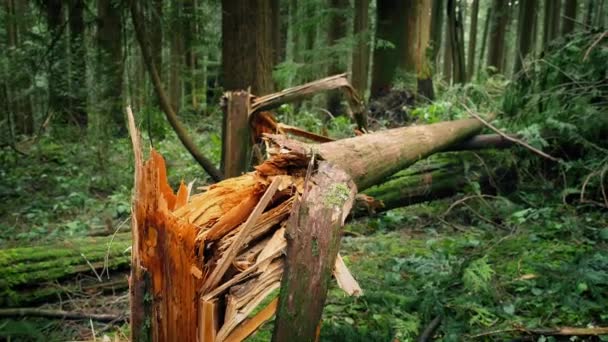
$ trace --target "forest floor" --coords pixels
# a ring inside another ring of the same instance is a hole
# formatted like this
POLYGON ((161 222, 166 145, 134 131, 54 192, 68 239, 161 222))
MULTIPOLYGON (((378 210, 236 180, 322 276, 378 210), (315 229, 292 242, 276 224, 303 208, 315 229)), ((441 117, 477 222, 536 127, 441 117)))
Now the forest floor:
MULTIPOLYGON (((588 327, 608 323, 608 231, 605 211, 565 204, 552 188, 545 184, 527 187, 523 184, 519 191, 506 197, 464 193, 453 198, 402 208, 372 217, 353 221, 346 227, 341 252, 364 292, 361 298, 349 298, 333 285, 323 315, 322 341, 412 341, 436 316, 442 319, 436 333, 445 341, 468 340, 476 337, 493 340, 522 335, 517 329, 567 326, 588 327)), ((88 235, 90 231, 128 229, 130 186, 132 169, 127 138, 111 141, 103 175, 95 164, 96 148, 76 143, 54 142, 44 138, 28 151, 29 156, 18 156, 11 150, 1 151, 2 169, 0 247, 48 243, 52 241, 88 235)), ((81 340, 111 336, 128 337, 127 325, 25 318, 0 320, 0 337, 14 340, 81 340)), ((168 158, 170 178, 175 185, 182 179, 207 179, 173 137, 169 137, 154 145, 168 158)), ((128 306, 127 293, 116 293, 108 296, 88 295, 72 298, 64 303, 47 304, 47 308, 74 308, 101 313, 124 313, 128 306)), ((199 139, 208 154, 218 159, 219 137, 200 135, 199 139)), ((267 341, 272 327, 271 323, 251 338, 255 341, 267 341)))

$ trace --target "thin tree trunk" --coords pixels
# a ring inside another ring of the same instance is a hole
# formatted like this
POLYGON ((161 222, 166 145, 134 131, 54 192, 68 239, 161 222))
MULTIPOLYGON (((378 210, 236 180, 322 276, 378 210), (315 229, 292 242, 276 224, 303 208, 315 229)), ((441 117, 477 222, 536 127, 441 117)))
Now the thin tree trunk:
POLYGON ((575 25, 577 14, 577 0, 565 0, 564 16, 563 18, 561 35, 566 35, 573 31, 575 25))
POLYGON ((49 70, 49 109, 57 114, 58 121, 64 123, 74 123, 67 114, 66 110, 69 106, 69 99, 67 98, 69 81, 68 76, 67 53, 66 49, 65 28, 64 24, 65 20, 63 1, 59 0, 50 0, 46 2, 48 32, 57 43, 53 46, 48 54, 49 70))
POLYGON ((182 74, 184 50, 184 36, 181 28, 182 14, 182 8, 183 4, 182 1, 171 3, 172 21, 173 25, 171 30, 170 49, 170 62, 169 83, 169 95, 172 108, 178 113, 180 112, 182 96, 182 74))
POLYGON ((471 12, 471 21, 470 28, 467 61, 467 80, 471 80, 475 71, 475 59, 477 39, 478 14, 479 12, 479 0, 473 0, 471 12))
POLYGON ((425 0, 419 0, 417 17, 418 23, 417 52, 417 58, 416 62, 417 66, 417 94, 423 98, 430 101, 434 100, 434 93, 432 77, 432 65, 428 58, 427 53, 429 47, 431 28, 431 1, 425 0))
POLYGON ((195 53, 196 39, 196 32, 195 27, 196 23, 196 19, 195 15, 197 11, 194 0, 183 1, 183 9, 181 15, 181 20, 183 33, 184 49, 184 64, 186 68, 183 73, 185 75, 184 80, 184 93, 189 100, 190 105, 195 111, 198 109, 198 105, 196 75, 198 65, 197 54, 195 53))
POLYGON ((355 0, 354 34, 356 40, 356 44, 353 50, 352 61, 352 72, 351 83, 364 100, 368 88, 369 60, 370 52, 369 11, 369 0, 355 0))
POLYGON ((493 11, 489 40, 488 59, 487 63, 488 67, 494 67, 498 73, 503 72, 503 63, 505 44, 505 38, 508 15, 508 0, 494 0, 492 5, 493 11))
POLYGON ((513 74, 515 75, 522 69, 522 60, 533 50, 534 42, 534 38, 536 35, 536 20, 537 0, 527 0, 519 4, 518 25, 518 36, 517 43, 518 45, 516 50, 514 68, 513 74))
POLYGON ((482 43, 480 51, 479 60, 477 70, 478 77, 479 76, 483 62, 485 58, 485 53, 487 44, 489 28, 490 26, 492 14, 492 7, 488 7, 485 19, 484 29, 483 31, 481 43, 482 43))
POLYGON ((452 44, 451 39, 453 27, 448 21, 445 26, 445 34, 444 47, 443 54, 444 52, 443 61, 443 77, 445 81, 450 85, 452 81, 453 69, 452 44))
POLYGON ((101 88, 100 95, 100 101, 102 104, 101 112, 109 117, 114 126, 109 129, 117 131, 120 136, 127 133, 123 111, 123 77, 124 67, 122 45, 122 29, 123 27, 119 4, 111 0, 98 0, 97 42, 99 47, 99 66, 97 82, 101 88))
POLYGON ((440 69, 438 67, 439 63, 439 52, 441 48, 442 38, 443 33, 444 35, 443 27, 445 11, 445 0, 433 0, 432 3, 431 26, 431 43, 432 47, 430 59, 436 71, 440 69))
MULTIPOLYGON (((327 37, 329 47, 335 49, 340 39, 346 38, 347 30, 347 18, 346 16, 349 5, 348 0, 327 0, 329 1, 328 5, 331 11, 329 22, 329 27, 327 37)), ((339 115, 344 114, 344 111, 341 102, 342 97, 339 91, 330 91, 327 96, 327 101, 326 108, 334 115, 339 115)), ((328 75, 340 74, 346 71, 346 66, 342 59, 342 54, 334 52, 329 57, 328 75)))
POLYGON ((403 71, 411 74, 416 73, 416 69, 418 56, 417 50, 418 32, 418 17, 419 11, 418 7, 422 4, 420 0, 411 0, 407 1, 403 1, 404 5, 403 12, 401 13, 404 24, 405 32, 400 33, 401 39, 399 43, 400 55, 399 57, 400 61, 399 68, 403 71))
POLYGON ((69 12, 70 46, 71 67, 70 74, 70 111, 72 116, 80 127, 85 128, 88 122, 87 113, 87 95, 88 93, 86 79, 86 54, 85 27, 83 14, 85 6, 84 0, 72 0, 69 12))
POLYGON ((163 71, 162 55, 163 45, 163 29, 164 25, 163 10, 163 0, 153 0, 149 6, 147 6, 149 10, 148 17, 148 26, 150 29, 150 40, 152 59, 155 67, 162 79, 163 71))
POLYGON ((225 90, 244 90, 251 86, 251 92, 256 95, 264 95, 269 93, 273 90, 272 78, 273 58, 270 7, 270 0, 240 0, 236 1, 222 0, 222 70, 225 90))

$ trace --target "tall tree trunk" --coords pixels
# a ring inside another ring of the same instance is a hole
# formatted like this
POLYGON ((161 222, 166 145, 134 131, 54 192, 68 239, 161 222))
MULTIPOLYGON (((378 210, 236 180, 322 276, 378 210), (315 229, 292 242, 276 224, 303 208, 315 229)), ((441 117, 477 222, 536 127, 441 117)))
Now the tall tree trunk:
POLYGON ((454 82, 463 84, 466 80, 466 77, 464 55, 464 45, 462 11, 461 4, 455 0, 448 0, 447 8, 448 20, 447 24, 450 28, 449 33, 451 34, 446 38, 449 40, 451 47, 451 51, 453 72, 454 82))
POLYGON ((67 64, 68 58, 66 49, 65 28, 65 18, 63 5, 63 1, 59 0, 48 0, 46 3, 48 30, 52 39, 56 41, 48 54, 49 70, 49 109, 53 112, 57 114, 58 121, 62 123, 73 123, 66 110, 69 106, 69 100, 67 96, 69 92, 68 66, 67 64))
POLYGON ((354 27, 354 33, 356 41, 352 56, 352 72, 351 83, 364 100, 368 85, 369 63, 370 48, 369 15, 369 0, 355 0, 354 27))
MULTIPOLYGON (((29 11, 29 1, 5 0, 7 22, 6 26, 8 47, 7 54, 9 65, 16 69, 6 80, 6 95, 8 95, 6 105, 8 108, 7 115, 13 115, 16 133, 28 135, 32 134, 34 130, 34 121, 31 97, 28 92, 32 82, 28 70, 19 67, 21 66, 19 57, 14 53, 17 48, 21 48, 25 38, 26 32, 30 29, 31 23, 28 19, 29 11)), ((12 125, 9 119, 8 125, 12 125)), ((5 92, 5 88, 0 91, 5 92)), ((7 110, 3 106, 2 110, 7 110)))
POLYGON ((70 44, 71 69, 70 72, 70 111, 72 116, 80 127, 86 127, 88 122, 87 113, 87 100, 86 65, 87 60, 86 55, 85 28, 83 13, 85 6, 84 0, 72 0, 70 5, 69 14, 70 44))
POLYGON ((593 26, 593 16, 595 8, 595 0, 587 0, 586 6, 586 10, 585 14, 584 23, 586 27, 590 27, 593 26))
POLYGON ((434 93, 432 77, 432 68, 428 56, 431 28, 431 1, 427 0, 416 0, 419 2, 417 6, 418 11, 417 16, 417 26, 418 28, 416 65, 417 71, 417 93, 422 98, 430 101, 434 100, 434 93))
POLYGON ((444 45, 443 54, 444 54, 443 59, 443 77, 445 81, 449 84, 451 84, 453 71, 452 43, 450 38, 452 35, 453 26, 448 22, 446 22, 445 27, 445 37, 443 45, 444 45))
POLYGON ((419 12, 418 7, 423 3, 419 0, 410 0, 406 1, 403 1, 405 7, 401 13, 404 23, 405 32, 401 32, 402 41, 399 42, 400 54, 400 62, 399 66, 401 70, 412 74, 416 72, 417 61, 418 57, 417 49, 418 33, 418 16, 419 12))
POLYGON ((490 67, 494 67, 498 73, 503 72, 503 62, 505 43, 505 38, 508 15, 508 0, 494 0, 492 5, 493 11, 492 19, 489 37, 489 44, 487 65, 490 67))
POLYGON ((376 39, 373 55, 373 62, 371 88, 371 98, 375 98, 384 94, 391 90, 394 76, 398 67, 403 49, 402 45, 403 39, 403 16, 406 11, 407 5, 406 1, 396 0, 377 0, 376 39))
POLYGON ((430 59, 436 71, 440 69, 438 67, 439 63, 439 52, 441 48, 442 39, 443 31, 443 27, 445 11, 444 7, 445 5, 445 0, 433 0, 432 3, 431 26, 431 47, 432 47, 430 59))
POLYGON ((479 12, 479 0, 473 0, 471 11, 471 18, 470 25, 469 38, 467 58, 467 80, 471 80, 475 71, 475 59, 477 39, 478 14, 479 12))
POLYGON ((169 90, 170 103, 174 110, 178 113, 180 112, 182 96, 182 75, 184 50, 184 36, 181 28, 182 18, 182 10, 183 2, 173 2, 171 10, 172 14, 171 19, 171 24, 170 55, 169 90))
POLYGON ((558 36, 560 18, 561 4, 561 0, 545 0, 544 6, 544 17, 543 40, 543 48, 546 48, 550 42, 558 36))
POLYGON ((150 28, 150 37, 151 53, 154 64, 159 75, 162 79, 163 71, 162 55, 163 45, 163 29, 164 25, 163 8, 163 0, 153 0, 148 7, 148 23, 146 26, 150 28))
POLYGON ((488 37, 489 29, 491 21, 492 13, 492 7, 488 7, 487 12, 485 18, 484 28, 481 41, 482 45, 481 46, 477 71, 478 76, 479 76, 483 62, 485 58, 485 55, 488 37))
MULTIPOLYGON (((347 11, 349 7, 349 3, 348 0, 329 0, 328 4, 331 11, 329 22, 329 26, 327 38, 329 47, 335 49, 340 39, 346 38, 347 30, 347 11)), ((334 115, 339 115, 343 114, 343 108, 341 104, 341 93, 336 90, 328 92, 326 108, 334 115)), ((342 54, 338 51, 333 51, 330 55, 329 61, 328 74, 333 75, 342 73, 346 71, 346 66, 342 59, 342 54)))
POLYGON ((277 65, 285 60, 286 48, 287 31, 286 22, 282 20, 281 3, 279 0, 271 0, 270 6, 271 16, 271 28, 273 47, 273 65, 277 65))
POLYGON ((97 38, 100 54, 98 82, 101 88, 100 95, 100 99, 103 113, 110 117, 119 135, 126 135, 126 129, 123 105, 123 77, 124 67, 122 46, 122 30, 123 26, 121 8, 119 4, 115 1, 109 0, 98 0, 98 17, 97 38))
POLYGON ((527 0, 523 2, 520 2, 519 6, 518 23, 518 32, 517 47, 515 57, 513 74, 515 75, 522 69, 522 60, 533 50, 534 42, 534 37, 536 36, 537 0, 527 0))
POLYGON ((196 9, 194 0, 182 1, 183 6, 183 10, 181 14, 181 20, 184 44, 184 64, 186 67, 183 74, 185 75, 184 80, 184 92, 189 99, 190 104, 193 109, 197 111, 198 105, 196 74, 198 65, 197 54, 195 53, 196 39, 196 9))
POLYGON ((270 0, 222 0, 222 70, 225 90, 235 90, 251 88, 252 93, 256 95, 264 95, 269 93, 273 90, 272 77, 273 58, 272 53, 272 40, 270 8, 270 0))
POLYGON ((577 0, 565 0, 564 16, 563 18, 561 35, 566 35, 573 31, 576 20, 577 12, 577 0))

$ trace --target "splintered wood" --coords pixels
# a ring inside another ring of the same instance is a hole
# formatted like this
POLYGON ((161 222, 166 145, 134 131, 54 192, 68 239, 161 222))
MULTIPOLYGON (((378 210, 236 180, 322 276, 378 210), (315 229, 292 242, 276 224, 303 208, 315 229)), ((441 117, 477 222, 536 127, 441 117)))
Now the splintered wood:
MULTIPOLYGON (((136 188, 134 202, 132 298, 133 319, 136 323, 149 322, 134 327, 159 326, 150 330, 153 340, 214 341, 241 341, 254 332, 264 323, 273 317, 277 308, 277 295, 284 269, 286 248, 285 228, 292 209, 304 192, 306 169, 309 160, 300 160, 292 155, 273 158, 258 167, 256 171, 209 186, 201 193, 191 195, 183 183, 175 195, 168 183, 164 159, 152 149, 150 159, 144 162, 136 157, 136 188)), ((341 258, 338 258, 334 272, 340 286, 353 295, 361 295, 361 290, 346 268, 341 258)), ((146 331, 133 331, 135 339, 145 338, 146 331)))

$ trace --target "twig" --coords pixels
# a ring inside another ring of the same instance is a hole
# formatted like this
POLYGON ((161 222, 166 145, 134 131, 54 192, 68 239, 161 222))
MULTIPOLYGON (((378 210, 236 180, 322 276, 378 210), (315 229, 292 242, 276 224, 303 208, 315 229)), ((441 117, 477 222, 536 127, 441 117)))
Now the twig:
POLYGON ((88 319, 102 322, 121 321, 126 319, 126 315, 99 314, 80 312, 75 312, 59 310, 55 310, 34 308, 9 308, 5 309, 0 309, 0 317, 21 317, 25 316, 30 317, 41 317, 65 319, 76 320, 88 319))
POLYGON ((587 60, 589 55, 592 50, 601 40, 607 36, 608 36, 608 31, 604 31, 603 33, 599 35, 599 36, 591 45, 587 50, 584 56, 583 61, 585 61, 587 60))
POLYGON ((468 114, 472 116, 481 122, 487 127, 501 136, 506 139, 522 146, 543 157, 556 162, 560 162, 560 160, 545 153, 537 149, 532 146, 521 140, 508 135, 504 133, 476 114, 472 111, 463 103, 464 108, 467 110, 468 114))
POLYGON ((104 257, 104 266, 102 270, 101 275, 103 278, 104 272, 107 272, 107 278, 110 279, 109 268, 108 266, 109 262, 109 257, 111 246, 114 240, 116 235, 121 228, 130 218, 131 217, 127 217, 120 223, 114 232, 109 242, 108 241, 108 245, 106 253, 104 257))
POLYGON ((84 258, 86 262, 93 272, 99 281, 99 282, 103 282, 103 280, 102 278, 98 273, 95 268, 89 261, 83 253, 80 253, 83 258, 84 258))
POLYGON ((425 342, 430 340, 438 327, 440 326, 442 318, 441 316, 438 316, 434 318, 424 330, 418 339, 418 342, 425 342))

